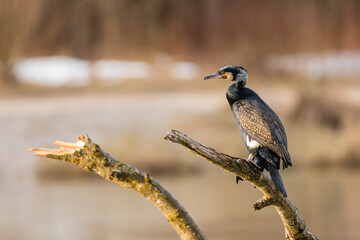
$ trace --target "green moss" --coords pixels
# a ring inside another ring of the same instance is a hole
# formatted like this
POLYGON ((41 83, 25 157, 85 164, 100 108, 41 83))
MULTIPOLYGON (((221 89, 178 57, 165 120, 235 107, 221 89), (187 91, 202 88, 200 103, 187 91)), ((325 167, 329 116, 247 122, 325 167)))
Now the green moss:
POLYGON ((179 220, 180 213, 178 213, 180 212, 176 210, 176 211, 169 214, 168 217, 168 221, 171 222, 175 222, 179 220))
POLYGON ((106 167, 110 166, 110 162, 108 160, 104 159, 103 158, 102 165, 102 166, 106 167))
POLYGON ((96 164, 94 163, 91 164, 87 166, 85 166, 82 168, 86 171, 93 172, 96 168, 96 164))
POLYGON ((78 158, 74 158, 73 163, 77 165, 79 165, 79 159, 78 158))
POLYGON ((144 175, 144 180, 146 184, 152 183, 151 182, 150 177, 146 172, 144 175))

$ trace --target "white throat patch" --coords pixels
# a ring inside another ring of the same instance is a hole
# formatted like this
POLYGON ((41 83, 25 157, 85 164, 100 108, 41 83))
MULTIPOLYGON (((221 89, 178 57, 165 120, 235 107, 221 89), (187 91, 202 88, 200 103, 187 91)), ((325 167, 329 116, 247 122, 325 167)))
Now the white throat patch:
POLYGON ((256 140, 252 139, 251 140, 251 136, 250 138, 248 134, 246 137, 246 142, 247 146, 251 149, 255 149, 259 147, 260 147, 260 145, 256 140))
POLYGON ((234 78, 233 74, 230 72, 226 72, 227 77, 227 81, 228 80, 232 81, 234 78))

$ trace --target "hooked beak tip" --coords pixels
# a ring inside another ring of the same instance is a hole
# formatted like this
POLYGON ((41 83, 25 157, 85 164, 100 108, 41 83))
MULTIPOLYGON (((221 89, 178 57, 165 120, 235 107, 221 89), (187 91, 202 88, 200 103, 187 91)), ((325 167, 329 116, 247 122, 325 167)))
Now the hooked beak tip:
POLYGON ((210 74, 212 75, 208 75, 204 76, 203 80, 212 79, 216 78, 219 76, 216 74, 210 74))

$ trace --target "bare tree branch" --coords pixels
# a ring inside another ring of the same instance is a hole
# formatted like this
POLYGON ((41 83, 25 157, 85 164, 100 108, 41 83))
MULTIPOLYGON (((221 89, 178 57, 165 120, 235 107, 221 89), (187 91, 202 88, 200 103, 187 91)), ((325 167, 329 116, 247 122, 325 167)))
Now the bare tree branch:
POLYGON ((286 239, 294 240, 303 239, 317 239, 317 237, 310 232, 306 227, 305 223, 294 204, 277 189, 270 177, 263 173, 255 166, 244 159, 236 158, 216 151, 197 142, 179 131, 172 130, 165 135, 165 139, 182 145, 192 152, 218 167, 224 170, 234 174, 249 182, 257 188, 264 194, 263 198, 255 202, 252 206, 253 210, 259 210, 267 206, 273 205, 279 214, 285 228, 286 239))
POLYGON ((70 143, 57 141, 53 144, 60 146, 60 149, 29 149, 37 155, 45 157, 52 158, 77 165, 83 170, 96 173, 106 179, 133 190, 137 192, 152 202, 164 215, 173 227, 181 239, 203 240, 205 238, 192 219, 187 212, 177 200, 155 180, 147 174, 142 172, 134 167, 116 160, 106 153, 96 144, 92 142, 88 136, 83 135, 74 143, 70 143))
MULTIPOLYGON (((96 144, 91 141, 86 135, 82 135, 75 143, 70 143, 57 141, 53 144, 60 146, 60 149, 29 149, 37 155, 45 157, 52 158, 74 164, 87 171, 93 172, 107 179, 137 192, 152 202, 164 215, 177 232, 181 239, 205 239, 205 238, 187 212, 165 189, 150 176, 129 165, 116 160, 106 153, 96 144)), ((235 158, 225 154, 216 152, 214 149, 204 146, 178 131, 174 130, 166 134, 165 139, 182 145, 194 153, 202 157, 209 162, 227 171, 236 175, 249 182, 263 192, 264 197, 256 201, 252 206, 253 210, 259 210, 267 206, 273 205, 279 214, 285 228, 286 239, 318 239, 306 227, 305 223, 297 209, 292 203, 289 198, 285 198, 267 175, 259 171, 257 167, 243 159, 235 158)))

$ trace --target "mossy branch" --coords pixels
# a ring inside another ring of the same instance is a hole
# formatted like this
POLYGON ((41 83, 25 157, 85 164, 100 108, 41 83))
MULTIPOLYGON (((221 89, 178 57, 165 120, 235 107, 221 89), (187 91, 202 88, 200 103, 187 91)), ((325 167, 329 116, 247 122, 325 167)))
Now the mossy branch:
POLYGON ((197 142, 179 131, 172 130, 165 135, 165 139, 184 146, 186 148, 195 154, 198 155, 216 166, 224 170, 234 174, 249 182, 257 188, 264 194, 263 198, 255 202, 252 206, 253 210, 259 210, 267 206, 273 205, 279 214, 285 228, 286 239, 294 240, 301 239, 318 239, 306 227, 305 223, 294 204, 279 191, 269 177, 263 173, 255 166, 244 159, 236 158, 216 151, 197 142))
POLYGON ((164 215, 180 237, 182 239, 203 240, 205 238, 185 209, 182 206, 174 197, 155 180, 147 174, 142 172, 134 167, 116 160, 105 152, 86 135, 82 135, 75 143, 70 143, 57 141, 53 144, 60 146, 60 149, 29 149, 37 155, 55 159, 74 164, 86 171, 93 172, 108 180, 119 184, 137 192, 152 202, 164 215))

